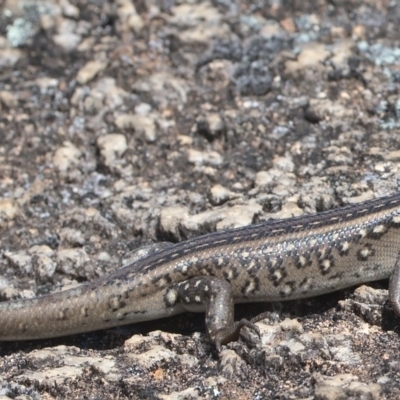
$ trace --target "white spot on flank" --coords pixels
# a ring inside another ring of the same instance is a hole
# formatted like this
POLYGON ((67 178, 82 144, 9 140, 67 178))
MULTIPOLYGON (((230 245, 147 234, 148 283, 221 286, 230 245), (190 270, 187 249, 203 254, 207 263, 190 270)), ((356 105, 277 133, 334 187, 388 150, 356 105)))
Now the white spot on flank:
POLYGON ((360 229, 359 233, 363 238, 367 236, 368 231, 366 229, 362 228, 363 229, 360 229))
POLYGON ((201 284, 201 280, 200 279, 196 281, 195 286, 196 287, 197 287, 201 284))
POLYGON ((317 244, 317 240, 315 238, 311 238, 309 242, 310 247, 312 247, 316 245, 317 244))
POLYGON ((249 270, 250 270, 254 267, 255 263, 255 262, 254 258, 253 260, 251 260, 246 269, 249 270))
POLYGON ((292 291, 293 290, 291 286, 286 284, 282 287, 282 291, 285 295, 289 295, 292 291))
POLYGON ((186 292, 189 288, 191 286, 187 283, 184 288, 184 289, 186 292))
POLYGON ((177 299, 177 291, 175 290, 170 290, 169 292, 168 290, 166 297, 168 304, 173 305, 176 303, 177 299))
POLYGON ((247 258, 249 257, 250 253, 248 251, 244 251, 243 253, 242 251, 242 258, 246 259, 247 258))
POLYGON ((371 251, 367 248, 363 248, 365 249, 362 249, 360 253, 361 253, 362 257, 367 258, 371 253, 371 251))
POLYGON ((224 261, 222 257, 220 257, 219 259, 218 257, 217 265, 220 266, 222 265, 224 261))
POLYGON ((336 232, 334 232, 332 236, 333 241, 334 240, 337 240, 339 238, 339 234, 336 232))
POLYGON ((287 251, 291 251, 291 250, 295 249, 295 247, 293 243, 292 242, 288 242, 286 245, 286 249, 287 251))
POLYGON ((331 267, 331 263, 329 259, 324 259, 321 264, 323 268, 324 271, 330 270, 328 269, 331 267))
POLYGON ((277 262, 278 261, 274 258, 272 258, 270 259, 271 265, 271 267, 274 268, 276 266, 277 262))
POLYGON ((198 262, 199 258, 194 256, 190 259, 190 261, 192 264, 196 264, 198 262))
POLYGON ((274 278, 275 276, 276 281, 278 281, 282 279, 282 275, 280 271, 275 271, 273 274, 274 278))
POLYGON ((249 294, 255 290, 255 283, 253 279, 252 281, 250 281, 248 286, 246 288, 245 293, 248 294, 249 294))
POLYGON ((393 217, 392 220, 393 222, 397 224, 400 223, 400 215, 397 215, 393 217))
POLYGON ((305 266, 307 261, 306 260, 304 256, 300 256, 299 258, 299 262, 302 267, 303 267, 305 266))
POLYGON ((349 242, 345 241, 347 242, 343 242, 342 245, 343 251, 347 251, 348 250, 350 246, 349 242))
POLYGON ((302 290, 303 292, 307 292, 310 288, 312 284, 312 278, 308 278, 302 286, 302 290))
POLYGON ((164 278, 160 279, 157 283, 158 288, 159 287, 163 287, 167 286, 167 282, 168 283, 166 279, 164 278))
POLYGON ((119 321, 120 320, 124 319, 124 314, 120 312, 117 312, 116 317, 119 321))
POLYGON ((374 233, 384 233, 386 230, 386 226, 384 225, 378 225, 374 227, 373 230, 374 233))
POLYGON ((203 291, 208 292, 209 290, 209 289, 208 285, 207 285, 203 287, 203 291))
POLYGON ((201 299, 200 296, 195 296, 195 300, 197 303, 201 303, 201 299))

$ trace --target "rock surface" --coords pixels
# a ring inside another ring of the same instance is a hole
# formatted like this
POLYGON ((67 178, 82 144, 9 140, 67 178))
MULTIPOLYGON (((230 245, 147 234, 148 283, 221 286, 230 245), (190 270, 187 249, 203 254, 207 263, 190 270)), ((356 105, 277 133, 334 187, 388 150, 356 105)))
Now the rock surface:
MULTIPOLYGON (((42 0, 35 2, 8 0, 0 2, 0 295, 2 301, 45 294, 100 277, 118 268, 135 248, 154 242, 182 240, 212 231, 267 220, 308 214, 397 192, 400 179, 400 51, 400 1, 259 1, 212 1, 42 0)), ((261 339, 245 329, 239 341, 225 346, 219 357, 205 336, 204 315, 187 315, 120 328, 49 340, 0 343, 0 398, 30 399, 400 399, 399 366, 400 321, 387 304, 387 282, 378 282, 317 298, 278 304, 237 306, 236 318, 250 318, 267 309, 271 313, 258 323, 261 339)))

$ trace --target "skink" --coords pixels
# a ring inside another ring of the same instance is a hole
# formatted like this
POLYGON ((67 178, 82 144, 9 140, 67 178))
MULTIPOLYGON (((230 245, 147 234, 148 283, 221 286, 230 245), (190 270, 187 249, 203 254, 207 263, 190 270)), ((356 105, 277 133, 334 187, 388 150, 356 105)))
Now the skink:
POLYGON ((220 351, 221 345, 235 339, 243 325, 259 331, 254 322, 245 319, 234 323, 233 308, 235 303, 291 300, 319 295, 366 282, 390 277, 389 296, 395 313, 400 316, 400 193, 394 195, 312 215, 268 222, 212 233, 168 246, 131 263, 108 276, 72 289, 36 298, 0 303, 0 340, 4 341, 48 338, 84 332, 170 316, 187 311, 206 311, 207 334, 220 351))

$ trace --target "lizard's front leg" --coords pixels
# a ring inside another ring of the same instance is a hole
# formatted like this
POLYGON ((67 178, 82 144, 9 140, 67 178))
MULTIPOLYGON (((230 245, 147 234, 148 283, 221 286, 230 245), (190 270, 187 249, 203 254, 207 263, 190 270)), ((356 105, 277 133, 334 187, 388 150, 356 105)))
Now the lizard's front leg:
POLYGON ((219 353, 222 349, 222 345, 238 339, 241 328, 245 326, 253 330, 260 336, 259 328, 252 322, 246 319, 234 322, 234 304, 231 286, 227 281, 214 277, 206 276, 202 276, 187 280, 178 284, 178 299, 186 310, 197 312, 205 310, 206 316, 206 327, 209 338, 216 346, 219 353))

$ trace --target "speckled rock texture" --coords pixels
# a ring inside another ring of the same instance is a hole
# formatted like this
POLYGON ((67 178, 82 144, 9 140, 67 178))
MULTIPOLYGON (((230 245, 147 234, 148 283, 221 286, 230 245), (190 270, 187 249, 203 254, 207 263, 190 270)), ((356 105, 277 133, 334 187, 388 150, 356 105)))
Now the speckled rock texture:
MULTIPOLYGON (((1 301, 46 294, 103 276, 125 263, 131 251, 143 245, 166 240, 177 241, 221 229, 322 211, 396 192, 400 182, 400 2, 391 0, 335 1, 109 0, 86 1, 82 0, 4 0, 0 2, 0 293, 1 301)), ((236 318, 251 317, 269 309, 269 316, 258 323, 261 339, 244 329, 238 342, 227 345, 219 356, 205 336, 204 315, 194 314, 58 339, 0 344, 0 399, 317 399, 400 399, 400 322, 387 303, 387 282, 378 282, 316 298, 285 303, 238 306, 236 318)))

